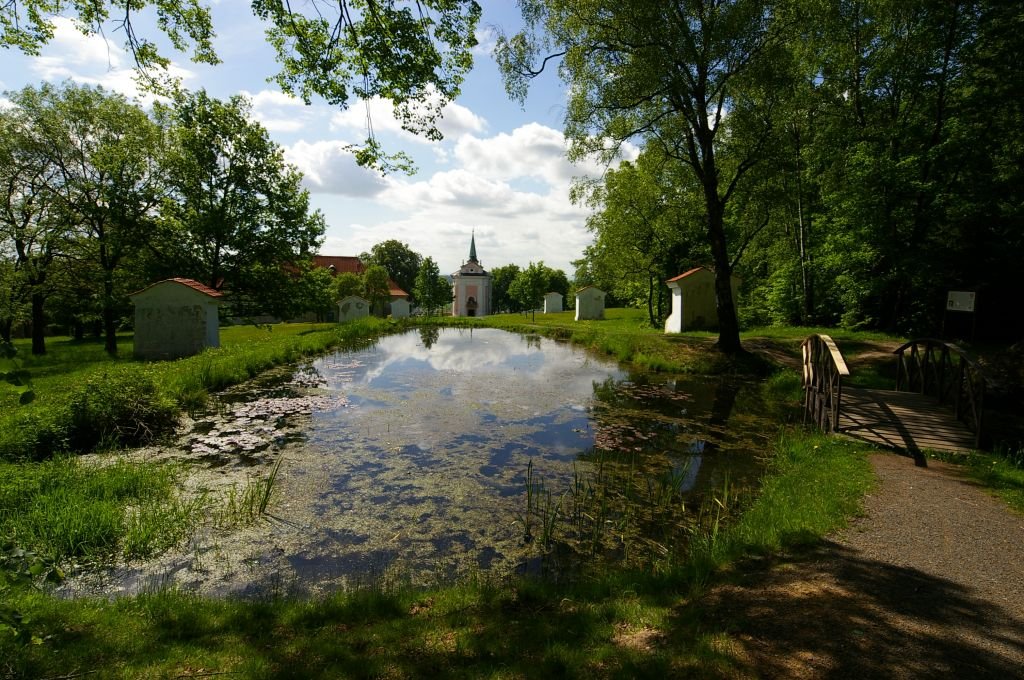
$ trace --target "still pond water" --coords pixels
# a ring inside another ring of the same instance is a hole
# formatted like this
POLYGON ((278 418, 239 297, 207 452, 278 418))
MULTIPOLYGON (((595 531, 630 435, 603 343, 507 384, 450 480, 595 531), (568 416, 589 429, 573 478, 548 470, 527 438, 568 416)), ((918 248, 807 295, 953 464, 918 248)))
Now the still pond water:
POLYGON ((778 420, 766 416, 758 383, 627 373, 615 363, 557 341, 491 329, 428 329, 387 337, 365 350, 335 353, 300 366, 275 371, 216 397, 214 406, 173 446, 138 454, 187 464, 189 489, 218 499, 268 474, 278 459, 281 464, 266 517, 244 527, 206 526, 183 548, 156 559, 70 579, 64 593, 129 593, 171 585, 210 594, 316 593, 393 577, 428 584, 480 571, 498 575, 525 571, 567 578, 597 564, 617 563, 647 564, 669 558, 688 537, 706 497, 755 485, 778 420))

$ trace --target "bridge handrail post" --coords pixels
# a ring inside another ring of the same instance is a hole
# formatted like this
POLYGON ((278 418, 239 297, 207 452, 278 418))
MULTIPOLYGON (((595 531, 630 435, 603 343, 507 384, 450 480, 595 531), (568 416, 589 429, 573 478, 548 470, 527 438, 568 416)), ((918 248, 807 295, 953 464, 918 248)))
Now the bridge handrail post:
POLYGON ((850 375, 845 361, 831 337, 817 334, 808 337, 802 342, 804 402, 804 424, 812 417, 817 427, 825 431, 835 431, 839 429, 839 422, 842 392, 842 377, 850 375))
POLYGON ((975 448, 980 447, 983 410, 985 379, 980 367, 956 344, 932 338, 918 338, 907 341, 893 352, 897 357, 896 391, 916 391, 906 356, 908 351, 918 370, 917 374, 921 382, 920 391, 922 395, 928 394, 927 376, 929 364, 936 373, 935 378, 939 385, 935 395, 942 404, 950 391, 953 395, 953 408, 956 418, 967 424, 975 433, 975 448), (952 380, 953 365, 952 354, 958 355, 957 373, 955 385, 946 386, 947 375, 952 380), (934 367, 933 347, 935 351, 942 350, 938 368, 934 367), (924 358, 920 359, 922 345, 924 349, 924 358))

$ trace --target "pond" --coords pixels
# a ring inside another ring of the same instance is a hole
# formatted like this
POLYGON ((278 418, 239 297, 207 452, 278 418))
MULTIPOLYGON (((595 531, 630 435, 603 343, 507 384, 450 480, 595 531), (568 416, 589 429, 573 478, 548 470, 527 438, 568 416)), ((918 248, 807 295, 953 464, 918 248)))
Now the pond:
POLYGON ((171 585, 210 594, 316 593, 393 578, 426 585, 478 573, 498 576, 525 571, 565 579, 606 563, 645 565, 672 558, 693 530, 708 497, 750 488, 761 474, 762 458, 777 430, 777 420, 765 414, 758 383, 629 373, 613 362, 555 340, 489 329, 426 329, 383 338, 367 349, 332 354, 302 365, 279 369, 217 396, 174 446, 137 452, 138 457, 185 462, 190 493, 237 500, 276 470, 271 500, 256 522, 209 521, 185 547, 153 560, 75 576, 64 585, 64 594, 129 593, 171 585))

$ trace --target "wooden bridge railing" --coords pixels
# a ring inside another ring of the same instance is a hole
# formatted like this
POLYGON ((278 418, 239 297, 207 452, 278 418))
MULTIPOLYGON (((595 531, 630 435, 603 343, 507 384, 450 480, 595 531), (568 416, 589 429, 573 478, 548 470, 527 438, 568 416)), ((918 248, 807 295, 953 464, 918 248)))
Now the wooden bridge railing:
POLYGON ((937 339, 923 338, 909 341, 894 351, 898 360, 896 386, 897 391, 915 392, 936 397, 940 403, 951 403, 956 415, 975 435, 975 448, 980 447, 984 392, 984 380, 979 366, 957 346, 937 339))
POLYGON ((811 419, 822 431, 829 432, 838 430, 839 412, 842 394, 842 378, 849 375, 849 371, 842 355, 831 337, 827 335, 812 335, 802 342, 804 403, 804 425, 811 419))

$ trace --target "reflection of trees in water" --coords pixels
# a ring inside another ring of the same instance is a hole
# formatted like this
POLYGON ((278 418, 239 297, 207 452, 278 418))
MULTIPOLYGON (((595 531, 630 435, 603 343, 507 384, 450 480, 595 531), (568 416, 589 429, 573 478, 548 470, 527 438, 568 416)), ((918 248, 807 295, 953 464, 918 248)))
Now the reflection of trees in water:
POLYGON ((425 348, 429 350, 438 341, 440 332, 438 327, 420 327, 419 332, 421 342, 425 348))
POLYGON ((539 349, 541 348, 541 336, 537 335, 526 334, 522 336, 528 348, 539 349))
POLYGON ((654 383, 641 376, 629 381, 607 380, 593 383, 595 400, 591 415, 595 446, 580 453, 567 487, 553 488, 543 482, 543 469, 535 472, 540 484, 531 494, 536 527, 554 523, 554 539, 548 537, 541 546, 544 558, 554 570, 571 568, 571 556, 589 555, 598 560, 622 561, 635 566, 655 566, 683 554, 691 539, 705 530, 711 516, 716 523, 726 509, 728 457, 709 456, 721 446, 741 385, 716 381, 676 380, 654 383))

